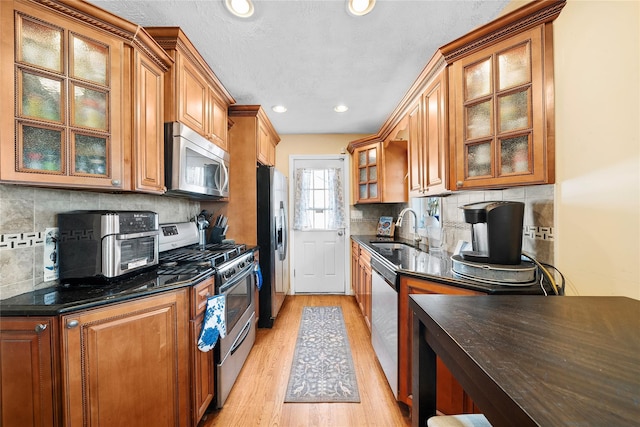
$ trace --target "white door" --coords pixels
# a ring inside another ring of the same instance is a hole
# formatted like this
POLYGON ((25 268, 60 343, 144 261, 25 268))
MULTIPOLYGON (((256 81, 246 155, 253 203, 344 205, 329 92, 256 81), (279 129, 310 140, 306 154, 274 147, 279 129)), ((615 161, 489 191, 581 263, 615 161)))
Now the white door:
POLYGON ((348 211, 349 204, 348 157, 344 155, 327 155, 323 156, 290 156, 290 197, 292 209, 290 211, 292 234, 291 262, 292 266, 292 293, 348 293, 350 288, 346 280, 346 270, 348 251, 348 211), (337 190, 341 183, 342 190, 337 190))

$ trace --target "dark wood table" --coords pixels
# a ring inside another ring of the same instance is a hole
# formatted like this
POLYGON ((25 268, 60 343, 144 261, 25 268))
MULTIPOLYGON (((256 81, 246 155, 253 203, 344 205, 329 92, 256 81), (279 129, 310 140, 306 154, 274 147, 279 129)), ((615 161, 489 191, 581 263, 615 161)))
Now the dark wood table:
POLYGON ((435 414, 436 382, 436 354, 442 360, 494 427, 507 426, 596 426, 615 427, 640 425, 640 301, 623 297, 468 296, 432 295, 410 295, 410 305, 414 313, 413 336, 413 393, 412 422, 414 427, 426 425, 426 419, 435 414))

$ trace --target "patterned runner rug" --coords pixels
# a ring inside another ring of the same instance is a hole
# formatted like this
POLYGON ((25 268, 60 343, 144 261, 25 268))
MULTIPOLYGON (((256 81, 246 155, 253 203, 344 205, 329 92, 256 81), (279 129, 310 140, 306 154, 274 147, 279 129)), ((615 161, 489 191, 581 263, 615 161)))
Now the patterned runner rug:
POLYGON ((303 307, 301 323, 285 398, 285 402, 360 402, 360 398, 348 339, 341 308, 336 306, 328 306, 310 307, 303 307))

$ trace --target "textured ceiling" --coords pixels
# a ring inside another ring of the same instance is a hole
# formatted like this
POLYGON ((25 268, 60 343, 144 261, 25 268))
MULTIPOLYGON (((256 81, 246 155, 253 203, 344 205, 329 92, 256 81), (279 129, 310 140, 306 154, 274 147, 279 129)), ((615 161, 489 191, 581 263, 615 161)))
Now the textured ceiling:
POLYGON ((376 133, 422 70, 437 48, 494 19, 509 0, 468 0, 458 1, 412 0, 377 0, 374 11, 362 17, 351 16, 346 10, 346 0, 316 0, 312 1, 254 0, 255 14, 249 19, 236 18, 225 9, 223 0, 174 0, 168 1, 146 0, 94 0, 90 2, 141 26, 179 26, 186 33, 238 104, 261 104, 279 134, 340 133, 376 133), (277 104, 285 105, 289 110, 282 114, 272 112, 271 107, 277 104), (333 112, 333 106, 344 103, 350 110, 340 114, 333 112))

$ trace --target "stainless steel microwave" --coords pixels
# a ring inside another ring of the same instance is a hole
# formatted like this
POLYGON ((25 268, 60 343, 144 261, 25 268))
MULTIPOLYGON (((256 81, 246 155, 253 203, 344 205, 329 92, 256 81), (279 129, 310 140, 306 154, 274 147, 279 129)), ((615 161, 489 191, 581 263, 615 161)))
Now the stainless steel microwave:
POLYGON ((212 199, 228 197, 229 193, 229 154, 193 130, 180 122, 165 123, 165 184, 167 188, 167 193, 187 196, 199 199, 212 199))

